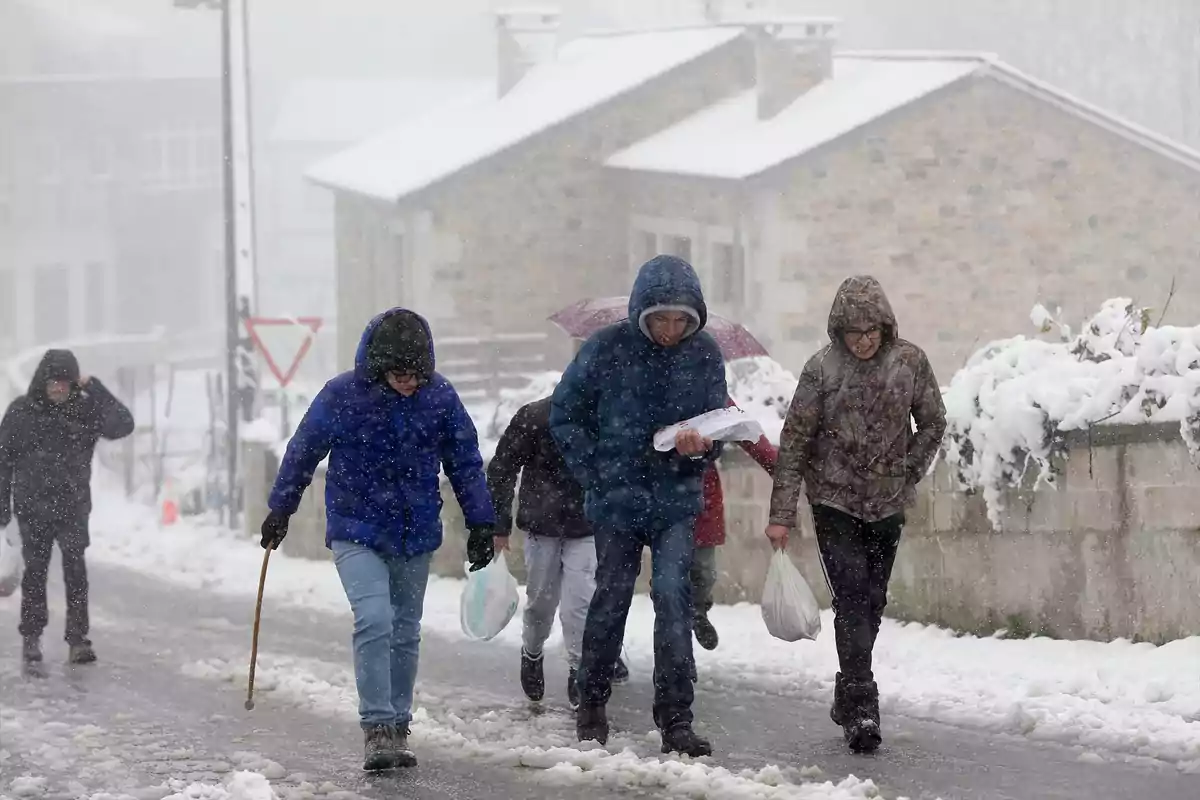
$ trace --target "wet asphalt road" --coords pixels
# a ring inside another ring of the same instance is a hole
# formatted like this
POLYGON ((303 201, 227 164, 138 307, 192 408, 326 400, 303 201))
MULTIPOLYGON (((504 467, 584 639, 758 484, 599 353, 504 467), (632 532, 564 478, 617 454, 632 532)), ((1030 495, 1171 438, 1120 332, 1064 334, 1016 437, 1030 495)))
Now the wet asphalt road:
MULTIPOLYGON (((91 668, 71 669, 63 665, 61 599, 55 603, 46 642, 49 679, 24 679, 18 672, 17 598, 0 599, 0 710, 8 724, 0 748, 0 794, 13 777, 27 774, 51 777, 47 797, 72 797, 72 779, 90 792, 125 791, 141 798, 166 777, 217 782, 232 768, 261 768, 255 758, 273 761, 272 785, 284 795, 349 800, 351 796, 420 798, 485 798, 638 797, 651 793, 547 785, 540 770, 488 764, 452 748, 428 747, 419 751, 420 768, 376 778, 360 772, 361 738, 353 714, 319 714, 264 694, 253 712, 243 711, 244 681, 220 682, 189 676, 183 666, 212 656, 237 663, 247 660, 252 603, 196 593, 119 568, 92 566, 93 634, 102 662, 91 668), (72 742, 70 732, 88 724, 103 730, 84 729, 84 743, 72 742), (90 735, 108 751, 98 758, 86 742, 90 735)), ((702 674, 695 707, 699 730, 715 740, 715 763, 735 770, 773 765, 820 768, 820 779, 837 781, 850 774, 873 780, 888 799, 903 796, 918 800, 1040 800, 1054 798, 1189 800, 1200 798, 1200 777, 1149 761, 1085 763, 1076 749, 904 718, 885 718, 885 748, 871 757, 849 755, 824 705, 772 694, 720 676, 702 674)), ((481 714, 492 708, 518 718, 530 714, 516 681, 517 651, 503 645, 456 642, 426 632, 419 685, 436 684, 436 695, 468 697, 481 714)), ((263 651, 323 662, 343 671, 350 665, 348 616, 269 607, 264 620, 263 651)), ((631 684, 618 688, 609 712, 615 728, 641 733, 651 729, 647 665, 635 664, 631 684)), ((553 654, 547 660, 549 712, 569 726, 562 699, 565 669, 553 654)))

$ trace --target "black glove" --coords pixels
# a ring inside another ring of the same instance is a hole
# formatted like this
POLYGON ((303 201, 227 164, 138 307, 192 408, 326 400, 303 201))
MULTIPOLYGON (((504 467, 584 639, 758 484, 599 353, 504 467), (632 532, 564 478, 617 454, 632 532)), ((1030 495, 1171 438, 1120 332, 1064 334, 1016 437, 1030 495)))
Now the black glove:
POLYGON ((265 549, 277 549, 288 533, 289 515, 274 511, 271 511, 263 522, 261 528, 261 546, 265 549))
POLYGON ((470 528, 467 546, 467 558, 470 564, 470 571, 472 572, 482 569, 490 564, 494 558, 493 529, 489 526, 475 526, 470 528))

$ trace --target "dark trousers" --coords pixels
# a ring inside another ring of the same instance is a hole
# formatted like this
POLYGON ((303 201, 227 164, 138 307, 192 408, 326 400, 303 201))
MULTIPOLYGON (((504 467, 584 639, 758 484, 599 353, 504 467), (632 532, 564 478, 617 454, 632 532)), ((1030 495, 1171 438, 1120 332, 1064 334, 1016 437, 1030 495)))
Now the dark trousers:
POLYGON ((18 523, 21 535, 23 556, 25 564, 21 587, 22 595, 19 631, 23 637, 39 638, 48 624, 47 583, 53 547, 56 541, 60 549, 67 604, 65 638, 69 644, 88 644, 89 621, 88 612, 88 580, 85 559, 85 552, 89 542, 87 520, 38 520, 19 518, 18 523))
POLYGON ((830 591, 835 618, 835 640, 843 679, 851 682, 873 682, 872 653, 887 601, 887 589, 905 519, 902 513, 877 522, 868 523, 836 509, 818 505, 812 509, 822 564, 830 591))
POLYGON ((576 676, 583 704, 604 706, 610 698, 613 671, 620 654, 628 614, 640 568, 643 547, 650 546, 652 570, 651 595, 655 613, 654 642, 654 719, 659 728, 665 730, 692 721, 694 659, 692 648, 693 605, 690 573, 693 551, 693 519, 688 519, 664 530, 649 532, 597 530, 595 536, 597 555, 596 586, 588 612, 583 638, 581 662, 576 676))

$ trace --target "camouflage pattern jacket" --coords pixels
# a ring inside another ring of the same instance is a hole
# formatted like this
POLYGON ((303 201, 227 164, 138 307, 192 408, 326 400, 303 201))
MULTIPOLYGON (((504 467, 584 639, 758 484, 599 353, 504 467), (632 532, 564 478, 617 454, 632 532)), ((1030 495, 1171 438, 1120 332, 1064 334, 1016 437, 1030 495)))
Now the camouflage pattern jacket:
POLYGON ((946 428, 945 410, 939 385, 923 350, 898 336, 895 316, 879 282, 871 276, 854 276, 844 281, 834 298, 827 325, 831 343, 814 355, 804 367, 784 424, 770 507, 770 523, 794 528, 800 491, 806 490, 810 504, 831 507, 870 523, 899 514, 915 499, 915 487, 931 466, 946 428), (861 330, 874 326, 882 330, 881 347, 870 360, 860 360, 845 347, 841 333, 852 325, 861 330))

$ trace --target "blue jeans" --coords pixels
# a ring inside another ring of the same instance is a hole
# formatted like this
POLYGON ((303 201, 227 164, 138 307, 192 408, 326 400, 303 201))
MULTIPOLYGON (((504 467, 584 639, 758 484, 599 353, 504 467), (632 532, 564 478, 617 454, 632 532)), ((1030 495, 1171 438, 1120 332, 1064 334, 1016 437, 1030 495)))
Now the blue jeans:
POLYGON ((692 722, 693 684, 691 678, 695 668, 692 647, 693 604, 690 572, 694 546, 694 520, 690 518, 662 531, 622 531, 597 528, 595 535, 597 554, 596 588, 588 613, 577 680, 582 704, 603 705, 610 699, 613 670, 620 653, 628 614, 640 568, 643 547, 650 546, 652 568, 651 595, 655 613, 654 642, 654 721, 661 730, 692 722))
POLYGON ((361 724, 364 728, 377 725, 396 725, 403 728, 409 726, 418 666, 421 619, 432 554, 409 557, 383 555, 370 548, 352 542, 334 541, 331 545, 337 570, 354 615, 353 652, 361 724))

